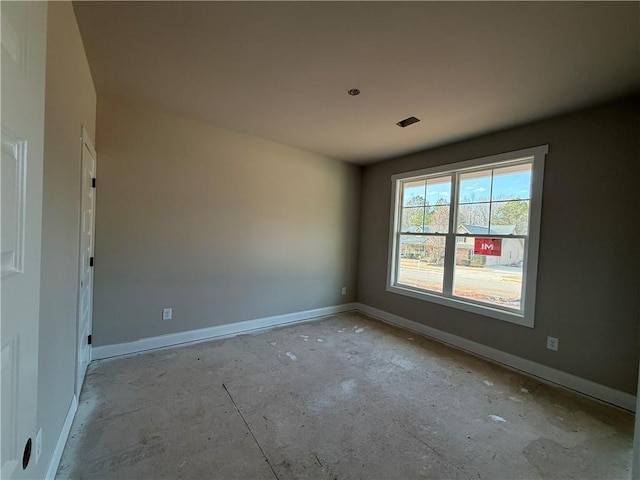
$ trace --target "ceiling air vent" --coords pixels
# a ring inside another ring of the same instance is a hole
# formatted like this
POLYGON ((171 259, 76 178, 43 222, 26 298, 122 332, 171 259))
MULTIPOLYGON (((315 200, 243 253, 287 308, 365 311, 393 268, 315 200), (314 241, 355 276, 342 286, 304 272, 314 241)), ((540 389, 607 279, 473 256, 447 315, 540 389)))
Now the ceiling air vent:
POLYGON ((421 121, 417 118, 412 116, 400 121, 396 125, 403 128, 418 122, 421 121))

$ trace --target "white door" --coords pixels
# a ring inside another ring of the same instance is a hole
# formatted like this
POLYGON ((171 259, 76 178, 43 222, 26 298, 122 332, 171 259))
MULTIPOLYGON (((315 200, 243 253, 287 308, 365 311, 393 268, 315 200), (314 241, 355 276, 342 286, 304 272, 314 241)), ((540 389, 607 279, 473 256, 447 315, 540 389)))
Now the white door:
POLYGON ((42 201, 46 27, 47 6, 45 2, 11 2, 1 1, 0 6, 2 51, 1 56, 1 176, 1 320, 0 333, 1 355, 1 429, 0 446, 1 478, 32 478, 35 464, 35 444, 37 413, 38 354, 42 201), (31 456, 25 455, 27 443, 31 445, 31 456))
POLYGON ((88 364, 91 359, 88 338, 91 333, 91 329, 93 290, 93 260, 95 217, 95 188, 94 183, 96 168, 96 154, 91 140, 83 126, 82 130, 81 163, 81 210, 80 225, 79 284, 78 307, 78 350, 76 386, 76 395, 79 397, 88 364))

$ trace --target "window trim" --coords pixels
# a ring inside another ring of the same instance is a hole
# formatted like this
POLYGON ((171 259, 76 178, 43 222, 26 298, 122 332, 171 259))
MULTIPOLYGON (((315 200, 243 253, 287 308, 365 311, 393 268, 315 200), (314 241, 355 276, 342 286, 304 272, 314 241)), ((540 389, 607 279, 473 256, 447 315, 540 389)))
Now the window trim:
POLYGON ((392 175, 390 223, 386 291, 455 308, 504 321, 532 328, 534 327, 539 250, 545 156, 549 151, 549 144, 513 151, 417 170, 392 175), (461 173, 465 170, 493 167, 504 162, 514 163, 532 158, 532 177, 530 197, 528 240, 524 254, 523 291, 523 313, 509 311, 453 296, 446 292, 448 277, 453 275, 455 260, 455 241, 456 235, 455 220, 458 206, 457 195, 457 182, 452 182, 451 191, 451 206, 449 232, 445 235, 447 239, 445 264, 450 267, 444 269, 444 277, 443 294, 434 293, 395 283, 397 264, 397 245, 402 206, 402 189, 398 188, 402 181, 410 178, 450 173, 461 173))

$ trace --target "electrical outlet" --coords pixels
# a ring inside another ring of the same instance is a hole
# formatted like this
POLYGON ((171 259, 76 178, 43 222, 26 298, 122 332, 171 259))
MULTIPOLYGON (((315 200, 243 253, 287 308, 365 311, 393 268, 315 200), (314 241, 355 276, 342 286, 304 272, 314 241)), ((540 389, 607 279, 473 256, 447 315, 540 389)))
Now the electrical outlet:
POLYGON ((162 316, 163 320, 171 320, 172 318, 172 308, 164 308, 163 311, 162 316))
POLYGON ((554 351, 558 351, 559 343, 559 339, 555 337, 548 336, 547 339, 547 348, 554 351))
POLYGON ((36 436, 35 443, 35 458, 36 464, 37 464, 41 455, 42 449, 42 428, 40 428, 36 436))
POLYGON ((345 286, 343 286, 342 289, 341 293, 343 294, 341 295, 346 295, 347 291, 347 287, 345 286))

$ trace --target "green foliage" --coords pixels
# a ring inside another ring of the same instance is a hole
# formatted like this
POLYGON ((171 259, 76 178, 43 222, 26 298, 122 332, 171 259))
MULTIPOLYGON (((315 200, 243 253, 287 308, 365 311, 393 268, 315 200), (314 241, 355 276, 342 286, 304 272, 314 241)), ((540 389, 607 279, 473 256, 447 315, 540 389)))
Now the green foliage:
POLYGON ((484 266, 486 263, 486 256, 484 255, 474 255, 471 260, 470 262, 470 266, 484 266))
POLYGON ((515 225, 515 234, 521 234, 526 233, 528 225, 529 203, 527 200, 516 200, 512 201, 498 203, 494 203, 491 222, 495 225, 515 225))
POLYGON ((432 226, 431 231, 435 230, 444 232, 448 224, 449 208, 435 208, 439 206, 446 205, 445 199, 440 199, 433 205, 425 201, 424 197, 420 196, 416 196, 411 198, 407 201, 407 205, 403 207, 402 230, 405 231, 419 232, 426 231, 425 226, 432 226))

